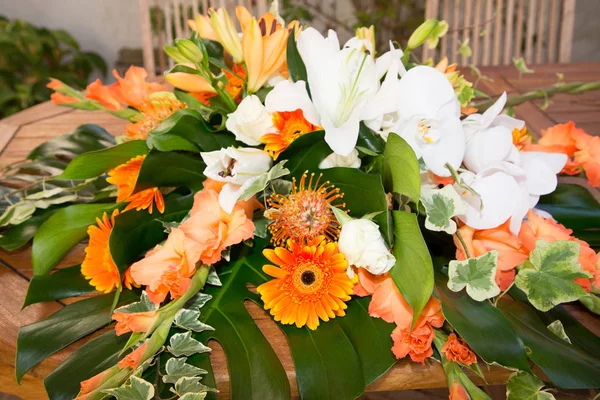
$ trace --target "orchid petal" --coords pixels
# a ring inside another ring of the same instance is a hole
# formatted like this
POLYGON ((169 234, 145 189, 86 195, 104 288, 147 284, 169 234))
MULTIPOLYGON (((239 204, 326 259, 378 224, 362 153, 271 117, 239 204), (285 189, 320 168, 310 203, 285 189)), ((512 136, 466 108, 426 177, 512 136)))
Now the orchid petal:
POLYGON ((451 172, 446 166, 447 162, 455 170, 459 168, 463 159, 465 150, 464 143, 464 133, 462 125, 459 119, 448 119, 438 128, 444 132, 437 142, 429 145, 422 146, 422 152, 423 160, 429 169, 435 174, 443 177, 450 176, 451 172))
POLYGON ((511 132, 503 127, 494 127, 472 134, 467 140, 464 161, 466 167, 470 170, 477 173, 480 172, 490 164, 504 160, 510 152, 513 147, 511 132))
POLYGON ((503 93, 490 108, 489 108, 481 115, 480 124, 482 129, 489 127, 497 116, 499 116, 503 109, 505 105, 507 100, 507 95, 505 91, 503 93))
POLYGON ((431 118, 437 117, 439 111, 445 104, 457 102, 456 96, 452 86, 444 74, 434 68, 426 66, 418 66, 409 70, 401 79, 398 86, 398 108, 401 116, 423 116, 431 118))

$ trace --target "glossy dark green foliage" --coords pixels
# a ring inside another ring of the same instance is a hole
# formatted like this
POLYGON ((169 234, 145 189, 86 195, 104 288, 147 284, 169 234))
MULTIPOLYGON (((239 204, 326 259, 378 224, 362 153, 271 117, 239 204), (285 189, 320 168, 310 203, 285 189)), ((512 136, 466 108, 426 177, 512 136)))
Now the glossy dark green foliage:
POLYGON ((380 136, 376 134, 372 131, 361 121, 360 126, 359 134, 357 142, 357 146, 365 148, 371 151, 379 154, 383 153, 386 143, 380 136))
POLYGON ((91 124, 85 124, 80 126, 72 133, 55 138, 45 142, 30 152, 27 158, 31 160, 36 160, 43 157, 65 158, 71 159, 80 154, 91 151, 102 149, 115 144, 115 139, 103 128, 99 126, 91 124))
POLYGON ((131 210, 117 216, 110 236, 109 243, 112 257, 119 270, 123 271, 148 250, 165 239, 167 235, 163 222, 179 222, 186 216, 193 204, 193 195, 182 196, 174 194, 165 199, 165 210, 163 214, 154 209, 153 214, 149 214, 147 210, 131 210))
POLYGON ((291 79, 295 82, 300 81, 300 80, 306 82, 307 90, 310 96, 310 91, 308 87, 307 77, 307 73, 305 65, 300 55, 296 45, 295 32, 295 27, 289 36, 286 49, 286 55, 288 70, 291 79))
POLYGON ((80 265, 76 265, 60 269, 48 275, 33 276, 29 284, 23 308, 29 305, 42 302, 60 300, 65 298, 74 297, 95 291, 94 287, 90 285, 88 280, 86 280, 82 274, 80 265))
MULTIPOLYGON (((111 293, 90 298, 68 305, 46 318, 28 325, 21 327, 17 342, 16 375, 18 382, 26 372, 44 359, 79 339, 92 333, 109 323, 111 307, 116 293, 111 293)), ((129 303, 140 296, 136 293, 131 291, 124 291, 120 297, 119 304, 129 303)))
POLYGON ((442 305, 442 311, 446 319, 477 354, 484 360, 489 363, 495 362, 504 366, 530 372, 529 366, 525 349, 514 328, 498 309, 486 301, 480 302, 474 301, 464 291, 457 293, 450 291, 447 287, 447 278, 440 274, 436 273, 436 283, 435 292, 442 305))
POLYGON ((145 142, 141 140, 133 140, 110 147, 81 154, 73 159, 62 174, 56 177, 57 180, 72 180, 93 178, 102 174, 113 168, 125 163, 136 156, 147 154, 149 150, 145 142))
POLYGON ((186 153, 168 152, 162 152, 154 150, 149 153, 143 163, 138 176, 135 192, 151 187, 186 187, 194 191, 199 190, 202 186, 202 182, 206 179, 203 173, 205 165, 199 156, 194 156, 186 153))
POLYGON ((534 363, 542 369, 555 385, 566 389, 589 388, 600 388, 600 360, 560 338, 550 331, 547 326, 538 316, 535 309, 527 304, 509 299, 502 298, 499 304, 499 308, 514 328, 528 350, 528 356, 534 363))
POLYGON ((420 197, 421 182, 419 164, 414 152, 408 143, 398 135, 391 132, 385 145, 384 156, 385 161, 383 178, 385 189, 408 197, 414 202, 418 204, 420 197))
POLYGON ((126 334, 121 336, 116 336, 115 331, 112 330, 90 341, 77 350, 44 379, 44 384, 49 398, 53 400, 72 400, 79 393, 80 387, 79 383, 94 376, 99 373, 109 368, 117 362, 119 354, 126 343, 130 335, 126 334))
POLYGON ((291 175, 298 177, 305 171, 317 172, 319 163, 328 156, 332 152, 324 139, 324 131, 316 131, 301 136, 292 142, 292 143, 277 159, 288 160, 286 166, 290 171, 291 175))
POLYGON ((537 207, 548 212, 559 222, 571 229, 576 230, 597 229, 600 225, 600 204, 587 189, 581 186, 573 184, 559 184, 553 193, 541 197, 537 207))
POLYGON ((12 228, 5 232, 3 232, 0 238, 0 247, 7 251, 13 251, 25 245, 35 234, 39 228, 53 213, 55 209, 50 209, 39 211, 26 221, 18 225, 13 226, 12 228))
MULTIPOLYGON (((394 326, 368 316, 369 298, 360 299, 356 298, 349 303, 346 316, 321 323, 317 331, 289 326, 280 326, 287 338, 295 365, 300 393, 303 398, 336 399, 356 398, 364 391, 364 387, 382 375, 394 364, 395 360, 390 350, 392 344, 390 334, 394 326)), ((243 302, 252 301, 263 307, 259 296, 249 291, 245 285, 250 284, 257 286, 271 279, 260 270, 267 261, 261 253, 265 241, 257 240, 246 255, 236 256, 231 263, 218 268, 223 287, 208 287, 205 291, 214 297, 202 309, 201 320, 214 327, 216 331, 207 331, 195 336, 204 343, 212 339, 217 340, 224 348, 228 364, 232 398, 274 399, 289 398, 289 385, 284 370, 272 349, 246 310, 243 302)), ((188 363, 210 370, 208 355, 200 355, 189 358, 188 363)), ((212 377, 210 373, 205 379, 209 383, 212 377)), ((208 398, 217 398, 210 393, 208 398)))
POLYGON ((114 203, 104 204, 76 204, 58 210, 47 220, 42 225, 35 234, 33 241, 32 252, 32 263, 34 275, 44 275, 49 273, 70 249, 87 237, 87 230, 88 226, 95 223, 96 219, 101 217, 105 211, 108 215, 119 205, 114 203))
POLYGON ((181 150, 193 152, 204 151, 214 151, 225 147, 234 146, 236 142, 232 134, 225 132, 215 132, 214 128, 208 125, 206 121, 198 111, 191 109, 183 109, 178 111, 165 120, 148 135, 147 142, 148 146, 164 152, 181 150))
POLYGON ((415 323, 432 294, 434 283, 434 271, 431 256, 424 240, 415 214, 401 211, 392 211, 394 237, 395 237, 393 253, 397 261, 390 273, 396 285, 413 310, 413 324, 415 323))

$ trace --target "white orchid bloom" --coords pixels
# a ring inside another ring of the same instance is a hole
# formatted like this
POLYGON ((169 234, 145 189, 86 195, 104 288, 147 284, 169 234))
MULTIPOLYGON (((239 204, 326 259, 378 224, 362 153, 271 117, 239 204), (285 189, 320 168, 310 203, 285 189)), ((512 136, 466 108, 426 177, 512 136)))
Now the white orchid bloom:
POLYGON ((351 153, 347 156, 342 156, 335 153, 332 153, 322 160, 318 167, 321 169, 327 169, 336 167, 355 168, 359 168, 361 165, 361 160, 358 155, 358 151, 354 148, 351 153))
POLYGON ((242 192, 247 187, 262 174, 266 172, 270 169, 272 162, 271 157, 265 152, 259 149, 251 148, 238 148, 230 147, 216 151, 201 153, 201 157, 207 166, 204 171, 204 175, 211 179, 222 182, 226 182, 219 195, 219 202, 221 206, 226 212, 230 213, 242 192))
MULTIPOLYGON (((273 93, 281 83, 270 93, 270 102, 277 108, 286 108, 291 111, 301 108, 309 122, 323 127, 325 131, 325 140, 334 152, 342 156, 348 156, 354 148, 358 138, 360 121, 376 119, 385 114, 394 111, 395 102, 393 94, 394 79, 397 79, 399 60, 390 60, 387 56, 380 64, 389 63, 388 79, 380 86, 379 74, 384 67, 378 68, 373 56, 372 45, 368 40, 353 38, 341 50, 336 33, 330 30, 327 39, 313 28, 308 28, 301 33, 298 39, 298 49, 307 69, 308 82, 311 92, 312 102, 307 93, 303 99, 298 97, 299 92, 287 93, 282 90, 273 93), (318 112, 318 121, 311 121, 304 107, 311 108, 306 103, 307 98, 313 104, 313 108, 318 112)), ((267 109, 274 108, 268 104, 267 109)))
POLYGON ((418 66, 411 69, 403 76, 398 85, 397 99, 400 118, 394 130, 400 136, 412 147, 418 158, 422 158, 428 169, 438 176, 451 176, 450 170, 444 165, 449 164, 456 170, 461 164, 463 159, 465 145, 464 132, 460 119, 460 105, 457 99, 452 86, 444 74, 434 68, 426 66, 418 66))
POLYGON ((473 114, 467 117, 463 122, 466 138, 466 145, 464 158, 463 162, 470 171, 477 173, 481 172, 489 166, 497 163, 501 161, 511 161, 516 162, 515 158, 518 157, 518 151, 513 144, 512 132, 515 128, 520 129, 524 127, 524 122, 505 115, 500 115, 508 98, 504 92, 492 107, 491 107, 482 114, 473 114))

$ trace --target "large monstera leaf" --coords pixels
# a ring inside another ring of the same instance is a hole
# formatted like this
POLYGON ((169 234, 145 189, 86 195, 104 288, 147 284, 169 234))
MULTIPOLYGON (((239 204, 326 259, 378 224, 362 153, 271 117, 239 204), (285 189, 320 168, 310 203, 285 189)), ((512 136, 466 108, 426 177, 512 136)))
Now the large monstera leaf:
MULTIPOLYGON (((391 367, 395 360, 390 349, 392 344, 390 336, 393 326, 380 320, 371 318, 367 313, 369 299, 354 298, 350 301, 346 316, 323 323, 314 332, 305 327, 300 329, 293 326, 283 326, 279 324, 288 341, 295 367, 301 397, 307 399, 351 399, 360 396, 366 385, 377 379, 391 367)), ((196 334, 195 338, 206 344, 211 339, 218 341, 225 351, 229 372, 232 399, 281 399, 290 398, 290 388, 284 368, 270 345, 246 309, 244 302, 251 301, 262 307, 259 296, 248 289, 248 285, 258 286, 270 278, 262 272, 262 267, 267 261, 261 253, 265 243, 257 240, 252 248, 243 248, 247 254, 232 258, 232 263, 218 268, 222 287, 207 287, 206 292, 214 297, 202 308, 201 321, 216 329, 196 334)), ((212 372, 208 355, 196 355, 187 361, 212 372)), ((217 399, 215 394, 209 394, 207 398, 217 399)), ((204 382, 210 382, 210 376, 204 382)))

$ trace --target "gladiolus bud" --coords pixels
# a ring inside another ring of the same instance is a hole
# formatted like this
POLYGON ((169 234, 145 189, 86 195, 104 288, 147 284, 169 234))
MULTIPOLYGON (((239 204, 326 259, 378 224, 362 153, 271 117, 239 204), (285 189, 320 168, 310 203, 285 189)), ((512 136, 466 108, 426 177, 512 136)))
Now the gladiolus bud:
POLYGON ((439 23, 438 19, 428 19, 417 28, 410 37, 407 44, 407 49, 412 50, 417 48, 423 44, 428 39, 439 23))
POLYGON ((213 9, 209 10, 209 14, 213 29, 220 42, 228 53, 233 57, 235 63, 240 63, 243 61, 242 42, 232 19, 226 9, 222 8, 216 10, 213 9))
POLYGON ((189 61, 193 63, 200 63, 204 58, 203 52, 201 50, 195 43, 188 39, 176 39, 175 44, 179 53, 189 61))
POLYGON ((190 61, 180 53, 176 46, 170 45, 165 45, 164 48, 165 53, 172 59, 177 63, 186 63, 190 61))

